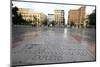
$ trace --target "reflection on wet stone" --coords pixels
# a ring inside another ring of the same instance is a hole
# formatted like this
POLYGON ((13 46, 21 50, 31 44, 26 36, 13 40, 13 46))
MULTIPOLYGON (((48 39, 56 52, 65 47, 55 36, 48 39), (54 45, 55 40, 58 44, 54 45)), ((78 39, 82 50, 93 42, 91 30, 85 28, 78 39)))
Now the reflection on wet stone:
MULTIPOLYGON (((56 28, 52 29, 53 30, 47 28, 43 29, 39 28, 39 32, 38 29, 32 28, 30 32, 30 29, 27 33, 26 31, 24 36, 23 41, 17 44, 21 45, 12 49, 13 63, 14 64, 37 64, 46 63, 61 62, 65 62, 80 61, 78 60, 83 61, 85 61, 90 60, 88 61, 96 60, 90 56, 92 55, 94 56, 96 55, 92 54, 91 53, 89 50, 93 50, 91 49, 88 50, 88 47, 89 49, 91 45, 90 41, 93 41, 88 38, 91 38, 91 37, 89 34, 87 38, 87 35, 86 34, 82 34, 82 33, 81 29, 80 31, 76 31, 72 29, 67 29, 67 33, 64 33, 64 28, 59 28, 61 29, 56 28), (80 35, 76 35, 80 37, 83 37, 80 40, 83 38, 84 41, 83 41, 80 43, 74 39, 72 35, 73 35, 77 36, 75 35, 78 34, 80 35), (88 39, 88 43, 87 41, 88 39)), ((92 35, 93 33, 92 34, 90 33, 92 31, 93 32, 93 30, 90 30, 89 32, 85 32, 90 34, 92 35)), ((22 35, 24 34, 19 34, 22 35)), ((26 30, 25 28, 25 32, 26 30)), ((94 43, 93 45, 95 45, 94 43)))

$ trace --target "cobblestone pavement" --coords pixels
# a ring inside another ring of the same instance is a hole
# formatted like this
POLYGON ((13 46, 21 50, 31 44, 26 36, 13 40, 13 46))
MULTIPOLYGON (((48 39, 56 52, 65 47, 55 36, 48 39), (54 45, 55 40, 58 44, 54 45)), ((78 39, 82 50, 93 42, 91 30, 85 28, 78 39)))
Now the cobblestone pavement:
POLYGON ((14 65, 21 65, 32 64, 36 64, 53 63, 68 62, 85 61, 94 61, 95 59, 95 29, 91 28, 85 29, 80 29, 64 28, 49 28, 45 27, 39 28, 33 28, 29 26, 14 26, 12 32, 13 30, 12 35, 12 41, 11 58, 11 63, 14 65))

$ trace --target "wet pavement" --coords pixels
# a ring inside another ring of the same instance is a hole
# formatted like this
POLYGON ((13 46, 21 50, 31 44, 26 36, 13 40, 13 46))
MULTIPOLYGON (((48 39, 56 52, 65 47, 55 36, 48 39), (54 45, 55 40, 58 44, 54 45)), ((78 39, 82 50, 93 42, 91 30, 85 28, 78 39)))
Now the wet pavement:
POLYGON ((12 35, 12 41, 11 58, 11 63, 14 65, 19 65, 36 64, 52 63, 69 62, 86 61, 95 61, 95 29, 93 28, 82 29, 68 28, 60 28, 54 27, 50 28, 46 27, 37 27, 39 28, 28 26, 13 26, 12 35))

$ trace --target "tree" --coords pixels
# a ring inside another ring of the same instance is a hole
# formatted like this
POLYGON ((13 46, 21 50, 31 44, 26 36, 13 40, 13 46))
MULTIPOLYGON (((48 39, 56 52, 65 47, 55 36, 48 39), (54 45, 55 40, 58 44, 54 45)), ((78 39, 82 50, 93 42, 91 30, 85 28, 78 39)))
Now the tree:
POLYGON ((43 22, 43 24, 45 27, 48 23, 47 24, 47 20, 46 18, 43 22))
POLYGON ((51 23, 54 27, 55 25, 54 21, 53 20, 51 23))
POLYGON ((92 12, 89 16, 89 24, 92 25, 96 25, 96 8, 93 12, 93 14, 92 12))
POLYGON ((18 20, 17 22, 18 14, 17 15, 18 8, 17 7, 13 7, 12 10, 12 20, 13 24, 17 24, 18 20))
POLYGON ((23 19, 21 14, 18 14, 18 7, 14 6, 16 7, 12 7, 12 20, 13 24, 23 24, 27 21, 23 19))
POLYGON ((72 20, 70 23, 71 28, 73 25, 74 27, 74 22, 72 20))
POLYGON ((37 25, 37 21, 38 19, 34 16, 33 15, 34 22, 33 20, 33 25, 36 26, 37 25))

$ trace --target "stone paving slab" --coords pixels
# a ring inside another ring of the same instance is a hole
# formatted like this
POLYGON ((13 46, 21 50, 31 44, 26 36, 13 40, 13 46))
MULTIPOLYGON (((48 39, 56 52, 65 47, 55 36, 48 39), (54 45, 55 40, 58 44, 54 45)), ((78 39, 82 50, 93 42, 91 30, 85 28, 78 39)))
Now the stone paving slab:
MULTIPOLYGON (((15 65, 19 65, 34 64, 51 63, 67 62, 84 61, 94 61, 95 59, 95 54, 92 53, 87 49, 91 47, 87 45, 91 44, 90 43, 90 42, 84 40, 84 35, 86 39, 87 34, 86 36, 86 34, 82 34, 82 32, 79 33, 79 30, 77 33, 77 30, 70 29, 66 29, 67 31, 68 32, 64 33, 64 28, 60 28, 62 29, 48 29, 42 30, 44 29, 35 31, 31 29, 31 31, 26 32, 22 34, 21 33, 19 38, 19 36, 17 36, 19 39, 22 38, 22 40, 16 41, 16 37, 15 40, 15 42, 11 45, 17 45, 19 46, 12 47, 11 56, 12 64, 15 65)), ((16 29, 15 31, 17 32, 16 29)), ((88 31, 91 32, 93 31, 88 31)), ((90 37, 92 36, 87 36, 90 37)), ((93 36, 95 36, 94 34, 93 36)))

